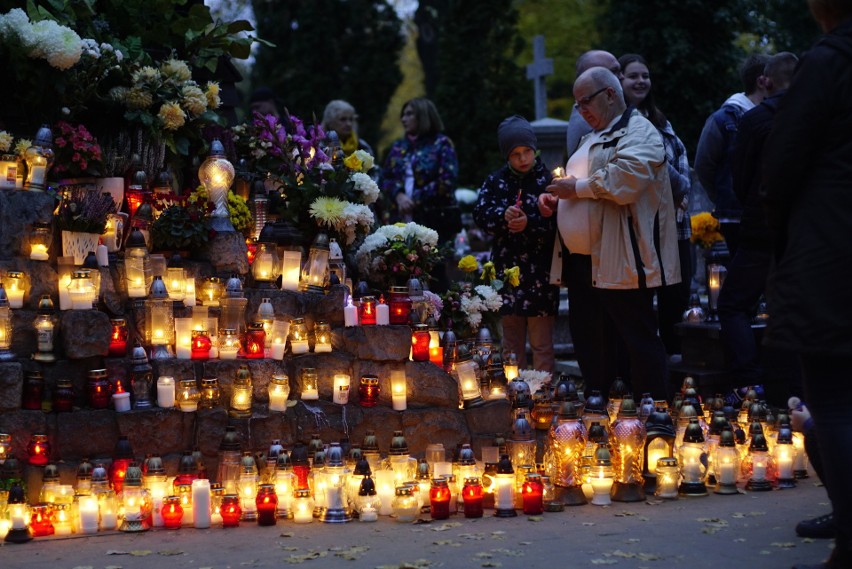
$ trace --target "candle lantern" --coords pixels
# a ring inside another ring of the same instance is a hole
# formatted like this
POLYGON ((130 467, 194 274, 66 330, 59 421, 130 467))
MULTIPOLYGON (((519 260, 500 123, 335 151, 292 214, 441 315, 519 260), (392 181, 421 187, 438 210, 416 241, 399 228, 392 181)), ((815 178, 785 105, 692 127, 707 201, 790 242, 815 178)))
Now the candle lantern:
POLYGON ((47 434, 32 434, 27 447, 28 459, 28 463, 33 466, 44 466, 48 464, 51 448, 47 434))
POLYGON ((414 361, 429 361, 429 347, 431 339, 428 325, 424 324, 415 324, 412 329, 411 338, 411 359, 414 361))
POLYGON ((246 324, 245 313, 248 301, 244 294, 241 281, 238 276, 234 275, 227 282, 225 286, 225 296, 219 299, 220 312, 219 323, 219 328, 234 328, 241 336, 246 330, 246 324))
POLYGON ((226 429, 218 451, 218 467, 217 480, 223 486, 225 494, 238 494, 237 483, 239 478, 241 461, 241 448, 240 437, 234 426, 228 425, 226 429))
POLYGON ((316 236, 309 250, 308 258, 302 268, 300 283, 300 290, 311 292, 324 292, 328 284, 329 244, 329 239, 327 235, 319 232, 316 236))
POLYGON ((235 232, 227 207, 228 192, 235 175, 234 166, 226 159, 223 145, 218 139, 214 139, 210 147, 210 154, 200 166, 198 172, 199 181, 205 186, 208 196, 208 201, 214 208, 211 214, 211 229, 218 232, 235 232))
POLYGON ((273 326, 275 322, 275 311, 270 298, 264 297, 258 307, 255 319, 256 322, 261 322, 266 335, 266 347, 269 348, 272 342, 272 338, 273 326))
POLYGON ((146 531, 151 528, 152 501, 149 491, 142 484, 142 475, 141 468, 137 465, 132 465, 127 468, 121 499, 124 513, 119 531, 134 532, 146 531))
POLYGON ((519 369, 518 360, 516 354, 512 352, 510 352, 503 361, 503 368, 505 375, 507 381, 511 381, 517 379, 519 374, 519 369))
POLYGON ((375 522, 378 518, 378 514, 381 507, 381 500, 377 492, 375 483, 368 473, 360 482, 357 497, 357 508, 360 522, 375 522))
POLYGON ((465 518, 481 518, 483 515, 483 488, 478 477, 470 477, 465 479, 462 491, 463 511, 465 518))
POLYGON ((507 383, 507 397, 513 409, 526 406, 531 399, 531 392, 529 386, 521 377, 517 376, 507 383))
POLYGON ((58 467, 54 464, 47 464, 42 470, 42 484, 38 498, 39 502, 52 503, 56 502, 57 495, 59 494, 61 485, 58 467))
POLYGON ((37 222, 32 225, 29 238, 31 251, 30 256, 30 260, 45 261, 49 260, 48 252, 53 240, 53 231, 50 223, 37 222))
POLYGON ((295 318, 290 320, 289 335, 290 347, 291 351, 294 355, 307 353, 309 350, 307 324, 306 326, 304 318, 295 318))
POLYGON ((196 379, 194 378, 185 378, 180 380, 178 389, 176 395, 176 400, 179 407, 182 412, 193 412, 197 411, 201 395, 197 385, 196 379))
MULTIPOLYGON (((479 477, 481 473, 472 448, 469 443, 463 443, 458 450, 457 455, 454 459, 452 466, 452 476, 457 480, 462 480, 479 477)), ((464 501, 464 494, 462 497, 464 501)))
POLYGON ((234 527, 238 527, 242 514, 240 503, 240 498, 238 494, 224 494, 220 511, 222 519, 222 524, 223 528, 234 527))
POLYGON ((792 488, 796 486, 796 482, 793 469, 795 453, 795 449, 793 445, 792 430, 789 424, 784 424, 779 430, 773 452, 774 461, 777 468, 777 484, 778 488, 792 488))
POLYGON ((269 411, 285 412, 287 408, 287 401, 289 397, 290 391, 289 377, 285 374, 273 374, 268 386, 269 404, 269 411))
POLYGON ((111 331, 108 356, 113 357, 125 357, 127 353, 127 344, 129 332, 126 318, 114 318, 110 320, 111 327, 111 331))
POLYGON ((250 452, 246 451, 243 455, 241 460, 240 475, 238 483, 238 489, 240 497, 242 512, 242 520, 247 521, 253 521, 257 519, 257 511, 256 498, 258 490, 259 477, 255 461, 250 452))
POLYGON ((617 417, 624 398, 627 394, 627 387, 624 381, 620 378, 616 378, 610 386, 606 408, 608 414, 612 423, 617 417))
POLYGON ((206 330, 194 330, 191 331, 190 352, 190 358, 193 360, 208 360, 213 346, 210 336, 206 330))
POLYGON ((757 491, 767 491, 772 489, 772 484, 775 478, 776 472, 775 460, 769 452, 766 438, 762 432, 758 432, 752 436, 748 450, 748 454, 742 465, 742 469, 748 473, 749 478, 746 484, 746 490, 757 491))
POLYGON ((396 486, 395 493, 392 504, 392 515, 396 518, 398 522, 409 523, 416 521, 419 515, 419 505, 418 498, 414 493, 413 487, 408 486, 396 486))
POLYGON ((52 521, 52 508, 51 504, 45 503, 37 503, 30 506, 30 530, 33 537, 44 537, 54 535, 54 527, 52 521))
POLYGON ((5 288, 0 283, 0 361, 5 361, 14 359, 15 355, 11 352, 12 336, 13 329, 11 320, 12 315, 8 299, 5 292, 5 288))
MULTIPOLYGON (((11 445, 12 441, 11 436, 7 433, 0 433, 0 466, 2 466, 7 458, 10 454, 11 445)), ((0 483, 0 488, 4 487, 0 483)))
POLYGON ((9 487, 6 510, 6 514, 10 522, 8 532, 5 537, 5 541, 11 543, 24 543, 30 541, 33 537, 31 532, 30 523, 31 517, 30 508, 26 501, 24 489, 18 482, 9 487))
POLYGON ((726 267, 720 263, 712 263, 707 266, 708 305, 709 313, 706 321, 718 321, 718 297, 726 277, 727 271, 726 267))
POLYGON ((281 260, 282 290, 299 291, 299 281, 301 266, 301 259, 302 255, 300 250, 288 250, 286 249, 281 252, 281 260))
POLYGON ((317 321, 315 325, 314 332, 315 339, 314 352, 319 353, 328 352, 332 352, 332 337, 330 324, 326 321, 317 321))
POLYGON ((544 388, 539 388, 533 396, 533 406, 530 412, 530 417, 535 429, 545 431, 550 428, 555 416, 555 410, 549 390, 544 388))
POLYGON ((358 322, 362 325, 375 325, 377 322, 377 305, 375 297, 367 295, 360 298, 358 304, 358 322))
POLYGON ((645 491, 654 493, 654 485, 656 481, 656 466, 660 458, 670 458, 674 456, 674 448, 675 434, 674 425, 670 415, 662 408, 656 408, 654 412, 649 415, 645 423, 646 435, 643 457, 643 475, 645 482, 645 491))
MULTIPOLYGON (((109 471, 109 478, 110 484, 117 495, 123 491, 125 478, 129 467, 133 459, 133 451, 127 436, 125 435, 120 435, 116 443, 109 471)), ((93 486, 95 481, 95 474, 93 471, 93 486)))
POLYGON ((229 410, 229 416, 236 418, 243 418, 250 417, 252 412, 252 396, 253 390, 251 373, 247 365, 241 365, 237 370, 234 382, 232 386, 232 392, 229 410))
POLYGON ((541 475, 535 472, 527 473, 522 488, 522 510, 525 515, 539 515, 543 513, 544 509, 543 496, 544 488, 541 475))
POLYGON ((275 243, 263 242, 259 242, 257 246, 255 257, 251 269, 253 278, 257 287, 265 289, 275 288, 281 270, 281 262, 277 253, 277 246, 275 243))
POLYGON ((252 235, 254 239, 259 239, 262 231, 267 222, 268 206, 268 198, 262 195, 256 194, 252 200, 250 205, 251 209, 253 224, 252 235))
POLYGON ((350 382, 351 380, 349 374, 335 374, 333 378, 333 403, 341 405, 345 405, 349 402, 350 382))
POLYGON ((175 336, 174 325, 173 303, 169 298, 169 294, 161 276, 157 275, 153 279, 145 305, 146 333, 146 342, 151 348, 151 359, 166 359, 172 357, 169 347, 170 343, 175 336))
POLYGON ((308 454, 308 447, 302 442, 297 440, 292 449, 290 455, 290 460, 293 468, 293 472, 295 477, 296 489, 310 489, 309 481, 311 469, 311 463, 308 454))
POLYGON ((345 283, 347 276, 347 271, 345 262, 343 256, 342 250, 335 238, 330 238, 329 243, 329 285, 345 283))
POLYGON ((436 520, 443 519, 448 519, 450 514, 450 509, 451 493, 446 479, 442 478, 436 478, 431 480, 431 486, 429 490, 429 496, 430 512, 431 518, 436 520))
POLYGON ((315 400, 319 399, 318 386, 318 377, 316 368, 302 368, 300 371, 300 392, 302 400, 315 400))
POLYGON ((241 348, 240 340, 235 329, 229 328, 224 328, 219 330, 219 358, 225 360, 232 360, 236 358, 241 348))
POLYGON ((23 307, 25 297, 30 288, 30 279, 23 271, 8 271, 3 279, 3 283, 9 303, 9 307, 15 309, 23 307))
POLYGON ((680 473, 677 459, 673 457, 660 457, 657 462, 654 472, 655 485, 654 494, 657 498, 666 499, 677 499, 679 494, 678 489, 678 483, 680 479, 680 473))
POLYGON ((279 498, 276 493, 275 485, 271 484, 261 484, 258 491, 255 502, 257 513, 257 521, 259 526, 269 526, 276 525, 279 498))
POLYGON ((124 266, 128 296, 132 298, 141 298, 145 297, 153 280, 150 258, 144 235, 139 229, 134 228, 131 232, 125 247, 124 266))
POLYGON ((295 523, 302 524, 311 523, 313 519, 314 502, 312 498, 310 489, 304 488, 295 489, 293 503, 293 518, 295 523))
POLYGON ((282 452, 277 459, 273 477, 276 493, 278 497, 277 517, 284 519, 293 519, 293 514, 291 504, 296 483, 295 478, 289 458, 286 452, 282 452))
POLYGON ((568 400, 562 404, 556 425, 551 428, 548 434, 548 443, 545 458, 546 470, 557 489, 557 493, 566 505, 581 505, 587 502, 582 490, 581 460, 585 450, 588 437, 585 425, 579 418, 574 404, 568 400))
POLYGON ((200 409, 213 409, 219 407, 221 403, 221 390, 219 384, 218 378, 214 376, 204 376, 201 381, 200 399, 198 407, 200 409))
POLYGON ((153 405, 151 398, 151 394, 153 386, 153 371, 144 348, 137 342, 133 349, 131 357, 131 361, 128 375, 133 393, 134 400, 133 409, 150 409, 153 405))
POLYGON ((72 309, 79 310, 87 310, 92 309, 95 295, 95 288, 91 276, 91 271, 88 269, 81 269, 73 271, 70 282, 67 288, 72 309))
POLYGON ((380 392, 379 377, 374 375, 362 375, 359 384, 359 404, 363 407, 373 407, 377 404, 380 392))
POLYGON ((595 422, 599 423, 605 430, 609 430, 610 420, 604 399, 599 390, 592 390, 590 395, 586 397, 582 419, 586 426, 587 430, 590 430, 591 424, 595 422))
POLYGON ((266 334, 263 322, 252 322, 248 327, 245 336, 245 340, 243 348, 243 356, 248 359, 263 359, 265 354, 266 334))
POLYGON ((638 410, 631 394, 625 394, 621 402, 617 416, 611 427, 611 441, 614 452, 613 462, 614 478, 614 485, 612 493, 612 500, 623 502, 643 501, 645 497, 643 486, 644 482, 642 475, 643 469, 643 452, 646 436, 645 424, 638 418, 638 410))
POLYGON ((681 469, 682 481, 679 488, 679 493, 688 496, 707 496, 707 489, 705 484, 706 468, 707 461, 705 440, 703 432, 697 419, 693 417, 687 425, 682 444, 678 447, 678 456, 681 469))
POLYGON ((180 254, 176 253, 170 259, 166 271, 165 280, 169 295, 169 299, 175 302, 183 302, 186 297, 186 280, 187 280, 182 258, 180 254))
POLYGON ((729 427, 721 432, 720 436, 720 440, 715 452, 714 463, 716 478, 716 484, 715 493, 725 495, 738 494, 737 484, 738 474, 740 470, 740 455, 737 449, 734 434, 732 429, 729 427))
POLYGON ((55 156, 52 146, 53 140, 53 135, 49 126, 45 124, 39 128, 31 145, 24 151, 24 159, 26 163, 26 177, 24 183, 24 189, 31 191, 44 191, 46 184, 47 174, 53 164, 55 156))
POLYGON ((510 439, 506 441, 507 453, 513 465, 532 465, 536 463, 536 436, 527 418, 526 412, 520 409, 512 425, 512 433, 510 439))
POLYGON ((416 469, 417 461, 409 455, 409 447, 402 431, 396 429, 393 433, 389 449, 389 454, 387 463, 393 472, 394 483, 398 486, 414 477, 416 469))
POLYGON ((591 467, 589 478, 593 493, 591 503, 595 505, 607 505, 611 504, 610 494, 613 483, 613 477, 611 455, 606 443, 598 443, 594 453, 594 457, 591 467))
POLYGON ((480 383, 476 373, 476 366, 473 360, 470 352, 466 345, 462 344, 457 347, 455 365, 451 373, 458 385, 462 408, 470 408, 484 403, 481 396, 480 383))
POLYGON ((323 478, 325 485, 325 492, 324 507, 319 517, 320 521, 327 523, 345 523, 352 520, 351 512, 348 507, 346 492, 346 473, 342 448, 338 443, 331 443, 327 452, 323 478))
POLYGON ((412 307, 412 303, 407 286, 391 286, 388 304, 390 315, 390 324, 395 325, 401 325, 408 324, 412 307))
POLYGON ((163 518, 163 524, 166 529, 178 529, 181 527, 184 514, 183 507, 181 503, 181 497, 176 495, 171 495, 164 498, 162 503, 161 514, 163 518))
POLYGON ((37 350, 33 355, 33 360, 44 362, 52 362, 56 359, 53 353, 55 328, 54 307, 53 303, 49 295, 42 295, 38 305, 38 313, 33 323, 37 337, 37 350))
POLYGON ((90 408, 95 409, 108 409, 111 398, 111 385, 108 379, 108 374, 106 369, 95 369, 88 372, 87 384, 86 386, 87 402, 90 408))
POLYGON ((390 374, 390 378, 392 397, 392 406, 395 411, 404 411, 407 407, 407 376, 405 370, 391 370, 390 374))
POLYGON ((215 277, 206 277, 201 286, 200 292, 203 306, 219 306, 219 302, 224 294, 224 284, 221 278, 215 277))
POLYGON ((496 472, 493 476, 494 492, 494 500, 495 516, 500 517, 515 517, 517 514, 514 507, 515 483, 516 485, 515 474, 509 455, 503 453, 497 465, 496 472))

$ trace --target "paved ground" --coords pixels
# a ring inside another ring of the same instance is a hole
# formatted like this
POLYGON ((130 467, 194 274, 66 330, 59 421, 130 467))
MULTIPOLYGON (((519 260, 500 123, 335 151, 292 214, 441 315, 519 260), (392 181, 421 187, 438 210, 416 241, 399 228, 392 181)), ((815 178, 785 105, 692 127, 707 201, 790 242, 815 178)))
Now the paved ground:
POLYGON ((483 518, 474 521, 459 517, 418 525, 402 524, 383 517, 376 523, 320 524, 300 525, 282 521, 272 528, 245 523, 238 528, 159 530, 139 534, 113 533, 88 537, 40 538, 23 545, 6 544, 0 548, 0 569, 48 568, 53 569, 109 568, 150 569, 177 567, 223 569, 230 568, 279 567, 303 562, 304 567, 391 568, 474 568, 478 567, 535 568, 612 566, 616 569, 664 568, 715 569, 742 568, 754 569, 787 568, 795 563, 820 561, 829 555, 831 541, 799 539, 792 530, 797 520, 828 512, 826 492, 811 478, 801 481, 797 489, 726 496, 715 495, 664 502, 618 504, 608 507, 582 506, 532 519, 522 516, 510 519, 483 518))

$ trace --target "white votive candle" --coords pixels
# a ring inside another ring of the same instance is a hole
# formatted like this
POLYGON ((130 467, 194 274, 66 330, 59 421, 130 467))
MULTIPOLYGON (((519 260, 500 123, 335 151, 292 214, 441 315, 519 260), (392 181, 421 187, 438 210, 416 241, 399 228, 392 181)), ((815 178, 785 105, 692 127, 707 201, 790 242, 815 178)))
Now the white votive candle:
POLYGON ((162 408, 173 408, 175 404, 175 384, 173 376, 160 376, 157 381, 157 398, 158 406, 162 408))
POLYGON ((209 480, 205 479, 197 479, 192 481, 193 526, 198 529, 205 529, 210 527, 211 523, 211 489, 209 480))

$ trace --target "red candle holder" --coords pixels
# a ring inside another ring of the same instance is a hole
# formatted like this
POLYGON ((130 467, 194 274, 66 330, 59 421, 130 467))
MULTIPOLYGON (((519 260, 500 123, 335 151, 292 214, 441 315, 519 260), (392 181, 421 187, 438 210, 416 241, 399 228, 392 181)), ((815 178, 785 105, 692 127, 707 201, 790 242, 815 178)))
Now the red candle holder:
POLYGON ((43 537, 53 535, 55 530, 52 521, 52 515, 51 504, 47 503, 39 503, 31 506, 31 513, 30 528, 31 532, 34 537, 43 537))
POLYGON ((373 407, 377 404, 380 392, 380 389, 378 377, 374 375, 363 375, 360 379, 359 390, 358 388, 359 398, 359 402, 362 407, 373 407))
POLYGON ((409 296, 407 286, 391 286, 388 304, 389 306, 389 320, 391 325, 404 325, 409 323, 412 302, 409 296))
POLYGON ((22 409, 31 410, 42 410, 42 401, 44 393, 44 379, 41 371, 27 371, 25 375, 22 394, 22 409))
POLYGON ((359 300, 358 311, 358 320, 361 325, 376 325, 376 310, 377 302, 374 296, 364 296, 359 300))
POLYGON ((238 527, 240 522, 242 511, 240 504, 240 497, 236 494, 225 494, 222 499, 222 503, 220 511, 222 518, 222 524, 224 528, 231 527, 238 527))
POLYGON ((161 512, 164 522, 164 527, 167 529, 180 529, 184 512, 181 502, 181 498, 179 496, 171 495, 163 499, 163 502, 161 512))
POLYGON ((436 520, 449 518, 450 512, 451 491, 445 478, 437 478, 432 480, 429 494, 431 518, 436 520))
POLYGON ((466 518, 479 518, 483 517, 484 501, 483 492, 483 488, 480 482, 479 478, 474 477, 465 479, 462 491, 463 507, 463 513, 466 518))
POLYGON ((416 324, 412 330, 411 339, 412 348, 411 351, 411 359, 414 361, 429 361, 430 357, 429 347, 430 343, 430 335, 427 324, 416 324))
POLYGON ((276 525, 277 521, 277 512, 278 498, 273 484, 262 484, 259 488, 255 503, 257 508, 257 521, 259 526, 267 526, 276 525))
POLYGON ((525 515, 539 515, 543 513, 543 485, 541 479, 541 475, 537 473, 528 473, 522 487, 522 510, 525 515))
POLYGON ((248 359, 260 359, 264 358, 266 335, 262 322, 254 322, 249 325, 245 335, 244 350, 243 356, 248 359))
POLYGON ((96 370, 90 370, 88 375, 87 390, 87 399, 89 407, 93 409, 107 409, 111 400, 112 392, 106 369, 98 369, 96 370))
POLYGON ((127 343, 129 335, 127 320, 123 318, 110 319, 111 327, 112 327, 108 352, 109 357, 126 357, 127 353, 127 343))
POLYGON ((28 460, 28 464, 35 466, 44 466, 48 464, 51 450, 50 444, 48 440, 48 436, 44 434, 33 434, 27 446, 28 460))
POLYGON ((206 330, 193 330, 191 338, 191 360, 208 360, 212 346, 212 343, 206 330))
POLYGON ((73 410, 75 395, 73 385, 70 379, 66 378, 62 378, 57 380, 53 395, 53 410, 57 412, 70 412, 73 410))

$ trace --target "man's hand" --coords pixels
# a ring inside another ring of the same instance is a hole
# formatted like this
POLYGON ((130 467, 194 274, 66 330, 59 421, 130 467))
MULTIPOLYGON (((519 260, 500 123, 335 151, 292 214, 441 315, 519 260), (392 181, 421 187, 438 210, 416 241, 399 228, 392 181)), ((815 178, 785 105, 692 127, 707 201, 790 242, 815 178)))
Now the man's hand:
POLYGON ((409 214, 413 212, 414 207, 414 203, 412 199, 408 195, 403 192, 399 192, 396 197, 396 200, 398 208, 400 214, 409 214))
POLYGON ((568 177, 557 178, 552 181, 551 185, 547 186, 546 191, 560 199, 569 199, 577 197, 576 188, 576 178, 572 176, 566 176, 568 177))
POLYGON ((510 232, 515 233, 523 231, 527 225, 528 220, 526 215, 521 208, 513 205, 507 208, 504 214, 504 218, 506 219, 508 226, 510 232))
POLYGON ((557 209, 558 199, 556 196, 548 193, 543 193, 538 196, 538 207, 540 212, 543 217, 549 217, 553 215, 557 209))

